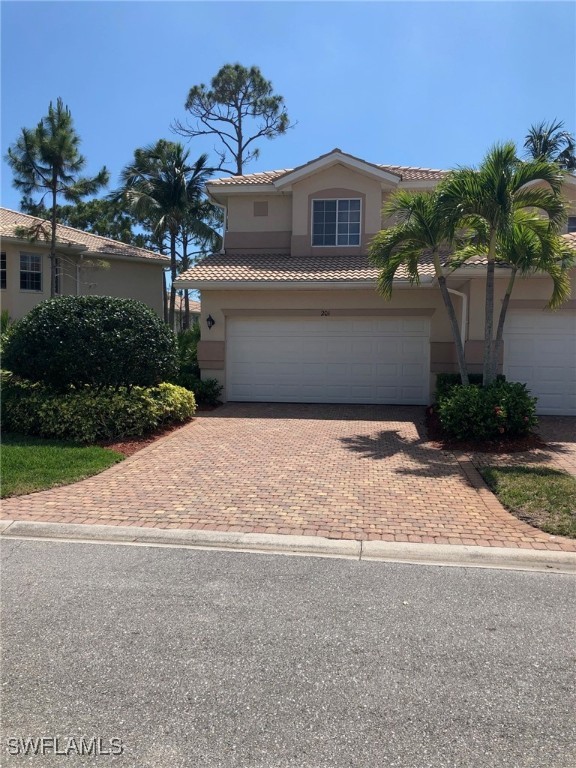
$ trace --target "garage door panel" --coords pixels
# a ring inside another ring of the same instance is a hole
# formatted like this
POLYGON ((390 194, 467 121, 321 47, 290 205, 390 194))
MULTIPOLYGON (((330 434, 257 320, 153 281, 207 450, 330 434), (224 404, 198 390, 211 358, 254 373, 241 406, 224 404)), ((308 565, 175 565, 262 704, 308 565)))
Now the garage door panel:
POLYGON ((412 318, 408 319, 402 319, 401 322, 399 332, 403 335, 409 335, 426 336, 429 332, 429 320, 426 318, 412 318))
POLYGON ((420 318, 344 317, 318 318, 229 318, 227 329, 227 397, 231 400, 306 402, 409 403, 426 404, 429 398, 429 320, 420 318))
POLYGON ((424 371, 421 363, 403 363, 401 367, 403 379, 414 380, 422 380, 424 371))
POLYGON ((504 337, 504 372, 508 380, 526 383, 531 394, 538 398, 537 409, 540 414, 563 415, 576 415, 576 316, 561 312, 555 313, 531 311, 512 311, 508 315, 504 337))
POLYGON ((426 353, 425 345, 421 339, 410 339, 403 342, 401 348, 401 359, 408 362, 422 360, 422 358, 426 353))
POLYGON ((425 394, 422 387, 413 387, 407 386, 402 388, 401 395, 402 400, 408 403, 413 403, 415 404, 420 403, 425 394))

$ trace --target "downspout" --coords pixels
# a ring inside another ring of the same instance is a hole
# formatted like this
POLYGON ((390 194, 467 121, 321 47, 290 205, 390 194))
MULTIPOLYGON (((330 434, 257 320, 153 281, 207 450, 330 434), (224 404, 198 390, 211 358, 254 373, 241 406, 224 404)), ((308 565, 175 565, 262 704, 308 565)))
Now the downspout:
POLYGON ((456 295, 460 297, 462 301, 461 323, 461 327, 460 329, 462 345, 464 347, 465 345, 467 328, 468 318, 468 296, 464 293, 451 288, 447 288, 448 292, 452 294, 456 295))

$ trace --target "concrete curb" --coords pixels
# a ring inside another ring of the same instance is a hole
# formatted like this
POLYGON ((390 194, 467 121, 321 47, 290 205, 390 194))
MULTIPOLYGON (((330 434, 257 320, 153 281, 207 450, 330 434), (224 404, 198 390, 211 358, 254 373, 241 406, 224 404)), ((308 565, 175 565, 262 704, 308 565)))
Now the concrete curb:
POLYGON ((81 542, 125 544, 227 550, 246 552, 345 558, 360 560, 435 565, 492 568, 568 573, 576 574, 576 553, 559 551, 453 545, 401 543, 397 542, 338 540, 324 537, 168 529, 141 528, 126 526, 91 525, 24 521, 0 521, 0 535, 6 538, 64 540, 81 542))
POLYGON ((559 551, 512 548, 433 544, 419 544, 373 541, 363 542, 362 560, 392 560, 408 562, 418 562, 422 564, 463 565, 473 567, 487 567, 529 570, 561 571, 565 573, 576 573, 576 553, 559 551))

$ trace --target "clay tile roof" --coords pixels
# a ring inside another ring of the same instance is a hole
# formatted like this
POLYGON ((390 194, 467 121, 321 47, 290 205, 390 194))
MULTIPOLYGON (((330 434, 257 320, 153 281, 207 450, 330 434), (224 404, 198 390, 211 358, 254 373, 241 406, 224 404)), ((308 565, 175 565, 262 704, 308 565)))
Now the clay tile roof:
MULTIPOLYGON (((184 281, 205 282, 268 282, 272 281, 293 282, 325 281, 332 282, 376 281, 379 272, 378 268, 370 264, 366 256, 354 256, 342 255, 294 257, 286 254, 264 253, 266 254, 214 254, 205 258, 189 270, 179 276, 177 284, 184 281)), ((433 276, 433 266, 425 260, 422 265, 421 276, 433 276)), ((406 279, 407 275, 400 269, 397 274, 398 279, 406 279)))
MULTIPOLYGON (((268 171, 238 176, 214 179, 208 182, 209 186, 253 185, 258 184, 270 184, 287 174, 306 166, 300 166, 295 169, 287 169, 268 171)), ((415 167, 366 163, 386 172, 398 176, 400 181, 440 180, 449 172, 444 170, 415 167)), ((320 158, 316 158, 312 163, 320 158)))
POLYGON ((209 185, 216 185, 220 186, 227 185, 240 185, 263 184, 270 184, 284 175, 291 172, 294 169, 282 169, 230 177, 213 179, 208 182, 209 185))
MULTIPOLYGON (((168 257, 154 252, 70 227, 58 224, 57 229, 57 241, 59 246, 68 245, 85 248, 92 254, 98 254, 105 256, 129 257, 165 263, 169 261, 168 257)), ((18 228, 28 228, 38 226, 41 230, 40 235, 35 244, 45 244, 46 235, 42 235, 42 231, 49 235, 49 224, 47 220, 25 214, 5 208, 0 208, 0 237, 20 237, 17 233, 18 228)))
POLYGON ((566 240, 570 246, 576 249, 576 232, 571 232, 573 233, 568 233, 562 236, 566 239, 566 240))
MULTIPOLYGON (((189 309, 191 313, 200 314, 201 312, 201 302, 195 300, 189 299, 189 309)), ((183 312, 185 308, 185 300, 183 296, 176 294, 175 299, 175 310, 183 312)), ((167 298, 169 302, 170 296, 170 292, 167 292, 167 298)))
POLYGON ((399 176, 402 181, 425 180, 440 180, 448 174, 446 170, 404 166, 378 165, 379 168, 399 176))

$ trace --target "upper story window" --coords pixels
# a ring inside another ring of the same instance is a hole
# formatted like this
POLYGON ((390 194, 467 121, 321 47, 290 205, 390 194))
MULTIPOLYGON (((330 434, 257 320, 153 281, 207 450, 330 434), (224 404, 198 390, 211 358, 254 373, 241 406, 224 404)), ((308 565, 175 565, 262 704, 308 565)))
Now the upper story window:
POLYGON ((314 200, 312 214, 312 246, 360 246, 360 221, 361 199, 329 199, 327 200, 314 200))
POLYGON ((2 252, 0 255, 0 288, 5 289, 7 286, 7 270, 6 253, 2 252))
POLYGON ((568 220, 567 231, 568 233, 572 233, 576 232, 576 216, 568 216, 568 220))
POLYGON ((42 256, 38 254, 20 253, 20 290, 42 291, 42 256))

